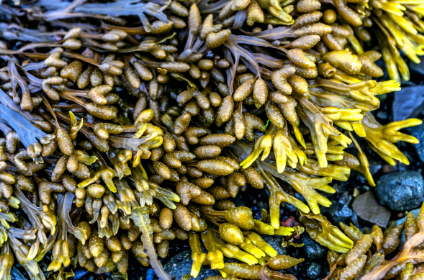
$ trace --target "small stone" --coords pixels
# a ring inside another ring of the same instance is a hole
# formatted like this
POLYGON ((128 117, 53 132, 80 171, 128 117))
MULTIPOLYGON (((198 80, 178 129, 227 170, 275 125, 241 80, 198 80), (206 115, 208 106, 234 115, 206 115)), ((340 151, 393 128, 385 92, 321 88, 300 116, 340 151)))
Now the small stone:
POLYGON ((381 119, 387 119, 388 115, 386 111, 382 110, 379 110, 377 113, 377 117, 381 119))
POLYGON ((344 222, 344 221, 352 216, 353 212, 346 204, 344 204, 337 202, 333 202, 326 212, 329 214, 331 219, 333 223, 338 225, 340 222, 344 222))
POLYGON ((316 260, 321 259, 326 256, 326 248, 322 246, 310 238, 308 234, 304 233, 301 240, 304 244, 303 249, 307 260, 316 260))
POLYGON ((424 189, 423 177, 419 172, 413 171, 403 171, 401 172, 395 172, 381 176, 378 180, 376 189, 377 197, 381 204, 386 206, 395 211, 401 211, 410 210, 419 207, 423 201, 424 189))
POLYGON ((380 205, 376 199, 371 191, 368 191, 363 194, 355 198, 352 204, 352 208, 355 213, 362 219, 373 224, 377 224, 379 226, 384 228, 386 227, 392 213, 385 207, 380 205))
MULTIPOLYGON (((74 275, 73 279, 78 280, 85 279, 87 275, 88 274, 90 273, 87 269, 83 268, 79 268, 75 270, 74 271, 75 277, 74 275)), ((15 279, 20 279, 20 278, 16 278, 15 276, 15 279)), ((25 279, 26 278, 21 278, 23 279, 25 279)), ((12 274, 13 276, 13 271, 12 274)))
POLYGON ((372 158, 370 156, 369 161, 369 169, 371 174, 374 175, 379 171, 381 170, 385 162, 384 161, 380 159, 372 158))
POLYGON ((272 236, 268 235, 261 235, 262 239, 267 243, 273 248, 277 251, 278 255, 287 255, 287 249, 281 246, 283 237, 281 236, 276 235, 272 236))
POLYGON ((419 143, 415 145, 414 146, 417 153, 421 161, 424 162, 424 124, 421 125, 416 127, 415 126, 412 130, 412 136, 416 137, 419 141, 419 143))
POLYGON ((344 191, 340 196, 338 200, 337 201, 338 203, 348 205, 350 202, 352 198, 350 192, 351 191, 344 191))
MULTIPOLYGON (((26 279, 29 278, 26 272, 25 275, 19 270, 16 268, 20 265, 18 264, 12 267, 11 273, 12 279, 18 280, 22 279, 26 279)), ((89 273, 86 273, 81 276, 83 277, 79 277, 78 280, 82 279, 89 273)), ((75 273, 76 276, 72 279, 76 279, 76 278, 78 275, 79 274, 75 273)), ((47 271, 45 271, 46 273, 47 275, 47 271)))
POLYGON ((310 279, 318 279, 318 277, 321 272, 321 265, 317 263, 313 262, 312 262, 306 270, 306 277, 308 277, 310 279))
MULTIPOLYGON (((186 274, 190 274, 191 270, 192 263, 191 256, 191 249, 182 252, 176 255, 167 261, 164 265, 164 269, 171 277, 175 277, 175 279, 180 279, 186 274)), ((197 279, 205 279, 211 276, 220 275, 218 271, 210 269, 210 266, 202 266, 199 274, 197 279)))

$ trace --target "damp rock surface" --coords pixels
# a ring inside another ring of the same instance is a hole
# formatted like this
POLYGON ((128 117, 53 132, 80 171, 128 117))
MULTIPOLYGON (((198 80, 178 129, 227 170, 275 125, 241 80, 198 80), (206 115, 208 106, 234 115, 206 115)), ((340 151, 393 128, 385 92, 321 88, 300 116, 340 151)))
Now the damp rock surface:
POLYGON ((423 163, 424 161, 424 124, 421 125, 416 127, 415 126, 412 130, 411 128, 412 134, 412 136, 416 137, 419 141, 419 143, 414 145, 416 151, 419 158, 423 163))
MULTIPOLYGON (((175 279, 180 279, 186 274, 190 274, 191 270, 192 263, 191 256, 191 249, 182 252, 176 255, 167 261, 164 265, 164 270, 169 273, 171 277, 175 277, 175 279)), ((220 273, 211 269, 210 270, 210 266, 202 266, 202 267, 198 276, 197 279, 205 279, 210 276, 214 276, 220 273)))
POLYGON ((386 206, 395 211, 401 211, 410 210, 419 207, 423 200, 424 190, 423 178, 421 174, 415 171, 403 171, 401 172, 395 172, 383 175, 378 179, 376 189, 377 198, 381 204, 386 206))
POLYGON ((322 246, 310 238, 308 234, 303 234, 301 240, 304 244, 303 248, 306 259, 311 260, 318 260, 324 258, 326 255, 326 248, 322 246))
POLYGON ((306 276, 310 279, 318 279, 318 277, 321 272, 321 265, 315 262, 312 262, 308 267, 306 270, 306 276))
POLYGON ((333 223, 337 225, 341 222, 345 222, 346 220, 352 216, 353 212, 347 205, 339 202, 333 202, 331 206, 329 208, 327 212, 329 216, 333 223))

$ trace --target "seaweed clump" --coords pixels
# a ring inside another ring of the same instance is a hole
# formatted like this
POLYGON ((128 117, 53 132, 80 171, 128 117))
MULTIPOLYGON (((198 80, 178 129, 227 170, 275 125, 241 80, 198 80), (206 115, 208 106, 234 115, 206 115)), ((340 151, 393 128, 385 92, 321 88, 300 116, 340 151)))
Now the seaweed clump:
POLYGON ((342 254, 332 250, 328 251, 327 260, 330 266, 330 274, 324 279, 390 279, 399 277, 402 279, 419 279, 423 274, 421 265, 422 261, 422 243, 424 239, 422 223, 424 216, 424 206, 422 206, 417 217, 410 213, 407 216, 405 222, 395 225, 394 223, 384 231, 379 226, 374 225, 370 231, 367 227, 365 234, 353 225, 349 226, 341 224, 342 229, 351 239, 354 243, 353 248, 342 254), (401 241, 402 235, 405 239, 405 243, 401 247, 397 254, 391 257, 389 255, 397 250, 401 241))
MULTIPOLYGON (((1 25, 0 58, 0 212, 1 278, 11 279, 10 272, 15 258, 33 279, 46 279, 38 263, 51 253, 47 270, 65 278, 72 264, 98 274, 113 272, 120 277, 127 275, 131 255, 143 266, 151 266, 160 280, 171 279, 158 258, 167 258, 172 240, 188 240, 192 251, 192 276, 197 277, 202 265, 209 265, 224 277, 270 280, 296 278, 279 272, 304 261, 280 254, 261 238, 265 235, 283 235, 286 243, 303 231, 302 227, 281 226, 280 209, 285 202, 297 208, 306 232, 318 242, 337 253, 336 267, 331 260, 333 276, 339 269, 346 279, 351 279, 350 259, 356 268, 366 264, 370 236, 358 243, 362 233, 342 225, 345 234, 321 215, 321 207, 330 207, 331 201, 319 192, 333 193, 332 180, 347 181, 352 169, 362 172, 370 185, 375 186, 367 157, 358 142, 363 138, 371 148, 392 166, 398 161, 409 164, 408 160, 394 143, 400 142, 417 143, 418 139, 398 132, 402 128, 418 125, 422 122, 414 118, 381 126, 371 114, 381 105, 378 95, 400 90, 400 80, 376 81, 383 71, 374 63, 382 56, 376 51, 358 52, 359 47, 349 26, 333 24, 330 11, 321 12, 321 2, 300 0, 296 2, 221 0, 216 2, 162 1, 145 2, 126 0, 106 3, 77 1, 72 2, 40 0, 36 3, 22 3, 22 9, 1 4, 11 25, 1 25), (256 220, 247 206, 235 206, 233 199, 251 187, 269 190, 269 218, 256 220), (38 19, 46 30, 40 31, 17 25, 38 19), (344 151, 352 143, 358 149, 357 156, 344 151), (237 259, 240 263, 227 263, 224 257, 237 259), (303 196, 305 202, 295 197, 294 191, 303 196)), ((397 236, 401 228, 394 227, 380 246, 391 248, 392 235, 397 236)))

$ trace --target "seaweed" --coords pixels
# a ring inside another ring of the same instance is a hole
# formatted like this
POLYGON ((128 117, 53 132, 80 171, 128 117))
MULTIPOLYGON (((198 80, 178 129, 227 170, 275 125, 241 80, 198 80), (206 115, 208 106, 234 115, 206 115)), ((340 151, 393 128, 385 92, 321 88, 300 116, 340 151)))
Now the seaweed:
POLYGON ((139 206, 132 209, 131 217, 134 223, 139 229, 142 233, 141 238, 144 247, 144 251, 149 258, 150 264, 153 268, 156 274, 160 279, 167 280, 172 280, 169 274, 165 272, 161 263, 157 257, 156 251, 153 244, 153 230, 150 223, 149 212, 145 206, 141 207, 139 206))

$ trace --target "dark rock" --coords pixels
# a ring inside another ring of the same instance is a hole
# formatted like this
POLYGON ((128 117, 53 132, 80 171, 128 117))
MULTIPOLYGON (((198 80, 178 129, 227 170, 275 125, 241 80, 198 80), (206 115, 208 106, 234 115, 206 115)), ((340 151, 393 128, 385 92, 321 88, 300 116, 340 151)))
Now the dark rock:
POLYGON ((402 120, 419 115, 420 112, 422 112, 422 105, 424 101, 424 86, 413 86, 409 87, 404 87, 399 91, 395 92, 395 95, 393 103, 393 115, 394 121, 398 121, 402 120))
POLYGON ((340 222, 344 222, 344 221, 352 216, 353 212, 346 204, 344 204, 337 202, 332 202, 332 204, 328 209, 326 212, 329 214, 333 224, 339 224, 340 222))
POLYGON ((215 56, 214 55, 213 51, 209 50, 208 50, 206 54, 206 57, 205 58, 211 59, 215 56))
POLYGON ((369 157, 369 169, 371 174, 374 175, 381 169, 385 162, 379 158, 378 159, 373 157, 369 157))
MULTIPOLYGON (((348 205, 350 202, 352 198, 350 192, 348 191, 344 191, 340 196, 338 200, 339 205, 340 204, 344 204, 348 205)), ((329 209, 328 207, 327 210, 329 209)))
POLYGON ((294 195, 296 198, 306 204, 307 204, 307 202, 303 195, 299 194, 301 193, 295 192, 294 195))
MULTIPOLYGON (((192 264, 191 255, 191 250, 186 250, 176 255, 167 261, 164 266, 164 270, 169 273, 171 277, 175 277, 175 279, 180 279, 186 274, 190 274, 192 264)), ((210 266, 202 266, 202 267, 198 276, 197 279, 205 279, 211 276, 220 275, 218 271, 210 269, 210 266)))
POLYGON ((343 192, 346 188, 344 184, 343 183, 345 182, 339 182, 335 181, 332 185, 332 188, 336 191, 335 194, 338 194, 343 193, 343 192))
POLYGON ((375 175, 382 167, 382 165, 372 165, 370 164, 369 168, 371 175, 375 175))
POLYGON ((23 274, 14 266, 13 266, 11 271, 11 275, 13 280, 24 280, 29 278, 28 276, 24 276, 24 274, 23 274))
POLYGON ((424 75, 424 62, 420 62, 419 64, 413 63, 415 62, 410 61, 408 67, 412 74, 416 74, 418 76, 424 75))
POLYGON ((298 209, 294 206, 290 204, 286 203, 283 208, 280 209, 285 210, 288 212, 291 212, 292 213, 297 211, 298 209))
POLYGON ((278 255, 287 255, 287 250, 286 248, 281 246, 282 242, 282 236, 274 235, 275 236, 265 235, 261 235, 261 236, 265 242, 266 242, 277 251, 278 255))
POLYGON ((146 280, 154 280, 156 275, 153 269, 148 269, 146 275, 146 280))
POLYGON ((304 244, 303 249, 307 260, 317 260, 322 258, 326 256, 326 248, 322 246, 309 237, 310 236, 306 233, 305 232, 302 236, 301 240, 304 244))
POLYGON ((411 134, 419 140, 419 143, 415 145, 414 146, 419 157, 422 162, 424 162, 424 124, 421 125, 416 127, 410 130, 413 132, 411 134))
POLYGON ((300 258, 299 253, 300 255, 300 250, 296 248, 291 248, 290 252, 287 254, 294 258, 300 258))
POLYGON ((385 207, 380 205, 376 199, 371 191, 367 191, 354 199, 352 206, 353 211, 357 214, 357 216, 366 221, 384 228, 386 227, 392 213, 385 207))
MULTIPOLYGON (((410 83, 413 82, 416 84, 422 85, 424 81, 423 80, 422 78, 424 74, 424 61, 422 61, 419 63, 418 64, 413 62, 414 61, 409 61, 408 66, 410 74, 410 83)), ((402 85, 403 87, 403 82, 402 85)))
POLYGON ((424 188, 423 178, 421 174, 415 171, 403 171, 383 175, 378 179, 376 189, 377 197, 381 204, 388 206, 391 210, 400 211, 410 210, 419 206, 423 202, 424 188))
POLYGON ((387 119, 388 115, 386 111, 382 110, 378 110, 377 114, 376 115, 379 119, 383 119, 383 120, 387 119))
POLYGON ((360 227, 357 214, 354 212, 353 213, 350 219, 351 219, 351 223, 357 227, 359 228, 360 227))
POLYGON ((87 269, 83 268, 79 268, 75 270, 74 271, 75 276, 73 278, 74 280, 78 280, 83 279, 90 273, 87 269))
POLYGON ((329 275, 330 271, 330 268, 327 264, 325 267, 324 265, 323 274, 325 275, 329 275))
POLYGON ((306 277, 308 277, 310 279, 318 279, 318 277, 321 272, 321 265, 317 263, 313 262, 312 262, 306 270, 306 277))

